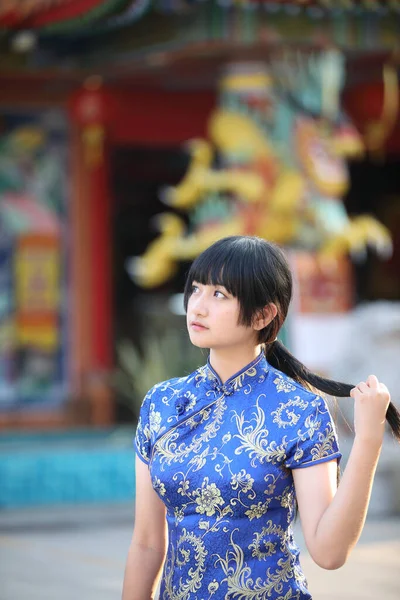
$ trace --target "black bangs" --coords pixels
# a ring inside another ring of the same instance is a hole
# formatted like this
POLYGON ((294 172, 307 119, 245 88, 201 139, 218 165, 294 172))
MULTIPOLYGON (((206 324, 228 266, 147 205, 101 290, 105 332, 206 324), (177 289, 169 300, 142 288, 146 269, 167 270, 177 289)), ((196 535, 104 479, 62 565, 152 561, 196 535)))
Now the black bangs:
POLYGON ((241 308, 240 317, 240 322, 249 326, 256 311, 263 307, 267 299, 264 294, 257 275, 257 244, 254 239, 244 236, 233 236, 220 240, 212 245, 196 258, 189 271, 186 282, 184 293, 184 305, 186 310, 194 281, 206 285, 223 285, 231 295, 238 299, 241 308))

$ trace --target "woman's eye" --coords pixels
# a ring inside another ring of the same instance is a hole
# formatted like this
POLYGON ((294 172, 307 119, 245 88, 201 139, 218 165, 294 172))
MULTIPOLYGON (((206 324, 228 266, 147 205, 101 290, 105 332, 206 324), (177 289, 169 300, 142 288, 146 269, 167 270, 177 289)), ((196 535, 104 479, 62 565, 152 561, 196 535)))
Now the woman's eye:
POLYGON ((215 296, 219 298, 226 298, 226 297, 221 291, 217 290, 215 292, 215 296))
POLYGON ((198 286, 194 285, 192 285, 191 291, 192 295, 193 293, 197 293, 198 289, 199 290, 198 286))

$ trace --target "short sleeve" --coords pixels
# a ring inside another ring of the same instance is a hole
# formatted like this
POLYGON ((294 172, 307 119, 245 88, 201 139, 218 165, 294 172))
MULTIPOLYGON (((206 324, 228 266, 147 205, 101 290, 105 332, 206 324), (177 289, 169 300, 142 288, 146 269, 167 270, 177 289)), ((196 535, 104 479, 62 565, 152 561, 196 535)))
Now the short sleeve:
POLYGON ((150 417, 150 399, 151 391, 145 397, 142 403, 134 440, 134 446, 138 457, 147 464, 149 463, 151 455, 151 440, 150 417))
POLYGON ((286 462, 285 466, 290 469, 304 468, 332 460, 337 459, 339 464, 342 455, 339 449, 337 434, 334 422, 329 411, 326 401, 319 396, 315 396, 308 404, 308 407, 302 414, 297 424, 296 431, 296 437, 289 442, 286 462))

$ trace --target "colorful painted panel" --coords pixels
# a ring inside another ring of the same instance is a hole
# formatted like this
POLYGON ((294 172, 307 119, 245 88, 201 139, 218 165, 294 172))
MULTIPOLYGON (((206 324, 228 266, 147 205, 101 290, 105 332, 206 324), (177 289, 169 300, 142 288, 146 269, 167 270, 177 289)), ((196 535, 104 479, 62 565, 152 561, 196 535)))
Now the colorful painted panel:
POLYGON ((68 228, 66 205, 67 136, 65 119, 60 112, 40 111, 33 114, 3 113, 0 117, 0 410, 58 407, 67 397, 67 359, 66 338, 67 312, 66 247, 68 228))

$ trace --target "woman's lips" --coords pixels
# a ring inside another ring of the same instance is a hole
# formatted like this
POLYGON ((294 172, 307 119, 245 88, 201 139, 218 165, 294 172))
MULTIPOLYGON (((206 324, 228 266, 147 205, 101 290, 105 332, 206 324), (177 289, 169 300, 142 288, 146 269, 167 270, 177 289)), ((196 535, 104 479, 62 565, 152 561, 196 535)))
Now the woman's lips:
POLYGON ((203 331, 209 329, 200 323, 196 322, 192 322, 191 324, 191 328, 196 331, 203 331))

